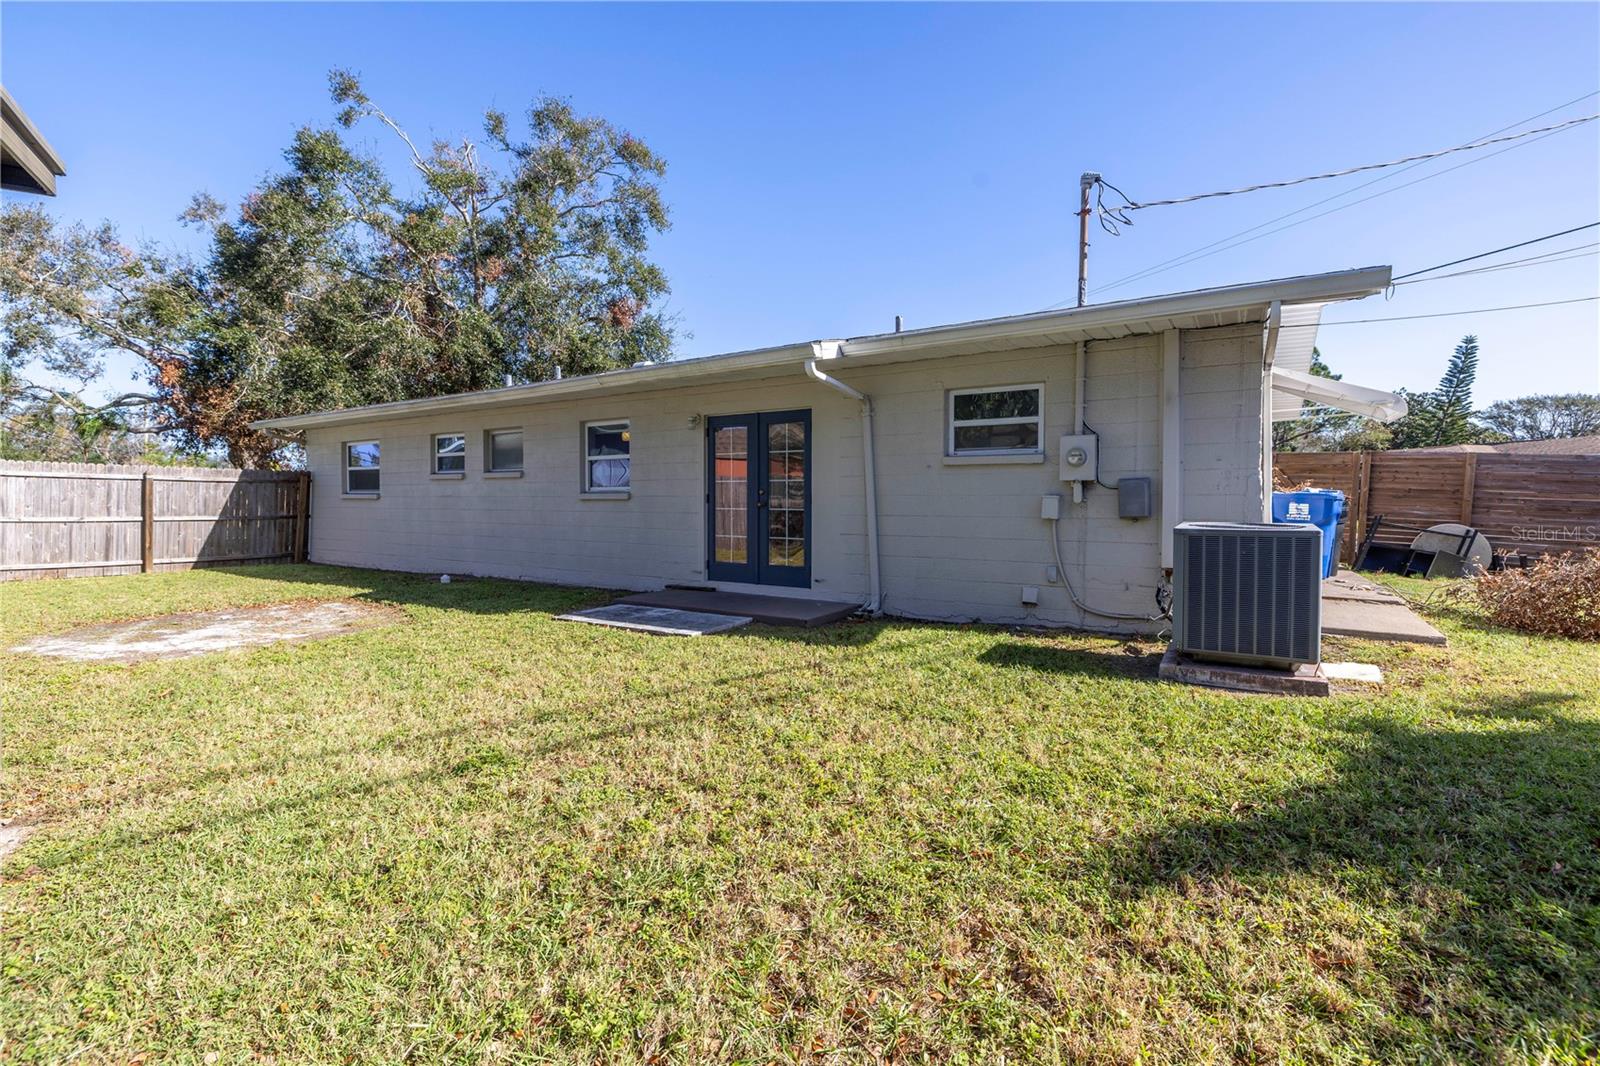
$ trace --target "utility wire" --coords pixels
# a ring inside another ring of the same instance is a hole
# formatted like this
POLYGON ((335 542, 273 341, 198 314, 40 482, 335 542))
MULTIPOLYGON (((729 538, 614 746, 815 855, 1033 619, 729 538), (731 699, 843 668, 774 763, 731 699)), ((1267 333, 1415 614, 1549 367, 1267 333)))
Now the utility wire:
POLYGON ((1236 248, 1372 200, 1445 175, 1465 167, 1486 161, 1498 155, 1533 144, 1554 134, 1548 133, 1532 140, 1512 144, 1485 155, 1471 158, 1439 171, 1427 174, 1400 185, 1378 191, 1356 200, 1330 208, 1319 213, 1231 243, 1185 259, 1173 265, 1123 278, 1097 289, 1097 293, 1134 281, 1141 280, 1180 266, 1185 266, 1216 254, 1236 248))
POLYGON ((1576 254, 1563 255, 1555 252, 1525 259, 1444 274, 1433 277, 1416 278, 1390 283, 1394 286, 1403 286, 1514 269, 1520 269, 1594 256, 1600 252, 1576 250, 1580 248, 1596 249, 1597 245, 1592 244, 1560 250, 1576 254))
POLYGON ((1392 283, 1423 274, 1498 254, 1585 230, 1600 227, 1600 220, 1592 223, 1586 224, 1500 248, 1440 264, 1436 266, 1411 272, 1391 279, 1392 283))
POLYGON ((1164 200, 1141 202, 1128 201, 1119 207, 1119 211, 1139 210, 1153 207, 1183 204, 1205 199, 1237 195, 1268 189, 1281 188, 1406 164, 1425 161, 1455 153, 1522 139, 1539 134, 1555 132, 1600 119, 1599 113, 1544 127, 1504 136, 1485 139, 1431 152, 1414 155, 1384 162, 1367 164, 1335 171, 1285 180, 1164 200))
MULTIPOLYGON (((1096 291, 1114 287, 1122 283, 1155 273, 1160 269, 1227 242, 1306 212, 1376 184, 1390 180, 1421 165, 1424 160, 1408 165, 1393 173, 1380 175, 1347 189, 1261 223, 1206 244, 1102 286, 1096 286, 1096 291)), ((1596 90, 1483 135, 1484 138, 1493 137, 1527 123, 1534 121, 1600 94, 1600 90, 1596 90)))
MULTIPOLYGON (((1376 184, 1390 180, 1423 164, 1426 160, 1419 160, 1391 173, 1383 174, 1348 189, 1176 256, 1094 288, 1093 292, 1100 293, 1242 245, 1259 238, 1237 239, 1376 184)), ((1520 142, 1412 181, 1332 209, 1259 235, 1265 237, 1433 178, 1527 145, 1553 134, 1546 134, 1531 141, 1520 142)), ((1600 94, 1598 89, 1484 135, 1483 140, 1556 112, 1600 94)), ((1050 306, 1047 310, 1066 305, 1070 300, 1050 306)))
POLYGON ((1600 296, 1584 297, 1546 302, 1483 308, 1437 313, 1335 321, 1318 323, 1303 323, 1283 325, 1279 329, 1311 328, 1408 320, 1427 319, 1555 306, 1588 302, 1600 300, 1600 296))

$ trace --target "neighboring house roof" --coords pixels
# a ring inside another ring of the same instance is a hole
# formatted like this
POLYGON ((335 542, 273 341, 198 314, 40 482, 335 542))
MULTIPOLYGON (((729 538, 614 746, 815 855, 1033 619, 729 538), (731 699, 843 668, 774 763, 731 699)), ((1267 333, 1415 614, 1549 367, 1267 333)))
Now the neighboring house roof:
POLYGON ((1396 449, 1410 453, 1448 454, 1471 453, 1493 453, 1539 455, 1600 455, 1600 435, 1530 441, 1516 441, 1489 445, 1483 444, 1464 444, 1412 449, 1396 449))
MULTIPOLYGON (((254 427, 289 431, 445 411, 545 402, 593 393, 668 388, 733 379, 769 376, 790 367, 798 374, 806 361, 826 349, 832 373, 847 372, 850 367, 1157 333, 1172 329, 1195 329, 1266 321, 1274 304, 1280 306, 1283 323, 1304 318, 1297 308, 1336 301, 1362 298, 1385 290, 1392 268, 1381 266, 1208 289, 838 340, 803 343, 633 367, 596 374, 481 391, 261 420, 254 427)), ((1310 334, 1291 343, 1309 350, 1316 333, 1314 316, 1309 327, 1280 333, 1280 352, 1287 335, 1310 334)))
POLYGON ((0 87, 0 189, 55 196, 55 177, 66 175, 64 163, 8 92, 0 87))
POLYGON ((1532 441, 1510 442, 1491 446, 1494 451, 1517 454, 1552 455, 1600 455, 1600 435, 1532 441))

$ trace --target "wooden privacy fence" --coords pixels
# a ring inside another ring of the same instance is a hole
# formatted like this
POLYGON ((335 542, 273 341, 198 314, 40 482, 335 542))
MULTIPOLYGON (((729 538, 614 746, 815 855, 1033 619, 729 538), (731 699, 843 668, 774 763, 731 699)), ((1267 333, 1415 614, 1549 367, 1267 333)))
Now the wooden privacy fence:
POLYGON ((183 569, 224 563, 304 561, 309 502, 308 473, 226 469, 0 461, 0 580, 90 576, 183 569))
POLYGON ((1531 554, 1560 553, 1600 545, 1600 456, 1549 456, 1495 453, 1388 452, 1276 453, 1274 463, 1279 482, 1342 490, 1348 501, 1340 558, 1351 563, 1370 517, 1385 516, 1374 543, 1405 547, 1422 530, 1440 523, 1459 522, 1483 532, 1494 549, 1531 554))

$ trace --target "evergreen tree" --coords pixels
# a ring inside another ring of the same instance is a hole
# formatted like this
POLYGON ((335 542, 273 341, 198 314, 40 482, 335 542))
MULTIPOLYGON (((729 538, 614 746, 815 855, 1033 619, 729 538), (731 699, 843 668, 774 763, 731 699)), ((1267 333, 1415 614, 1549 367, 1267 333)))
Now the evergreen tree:
POLYGON ((1474 384, 1479 348, 1476 336, 1468 335, 1456 347, 1438 387, 1430 393, 1414 394, 1401 391, 1408 401, 1409 413, 1392 425, 1392 447, 1397 449, 1433 447, 1478 442, 1483 436, 1483 431, 1472 423, 1471 392, 1474 384))
POLYGON ((1439 386, 1434 392, 1434 405, 1440 439, 1438 443, 1447 445, 1473 442, 1478 434, 1471 421, 1473 412, 1471 393, 1474 384, 1479 350, 1476 336, 1468 335, 1457 346, 1439 386))

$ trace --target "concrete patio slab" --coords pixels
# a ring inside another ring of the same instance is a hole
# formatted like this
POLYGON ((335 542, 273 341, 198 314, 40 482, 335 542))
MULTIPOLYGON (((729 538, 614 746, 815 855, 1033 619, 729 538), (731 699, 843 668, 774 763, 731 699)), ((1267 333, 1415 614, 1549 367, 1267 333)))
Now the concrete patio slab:
POLYGON ((557 616, 557 620, 584 623, 672 636, 698 636, 721 632, 751 623, 750 617, 635 605, 627 603, 618 603, 557 616))
POLYGON ((1362 639, 1440 645, 1447 643, 1444 634, 1416 614, 1399 595, 1368 579, 1347 570, 1323 582, 1322 609, 1323 634, 1356 637, 1362 639))
POLYGON ((374 604, 345 601, 316 601, 214 611, 173 614, 148 619, 102 624, 34 639, 13 647, 11 651, 81 661, 131 663, 150 659, 188 657, 223 650, 252 647, 280 642, 329 638, 376 625, 391 623, 402 617, 393 609, 374 604))
POLYGON ((615 602, 621 604, 743 616, 767 625, 814 627, 842 620, 859 610, 859 603, 693 589, 666 589, 660 591, 626 596, 615 602))

